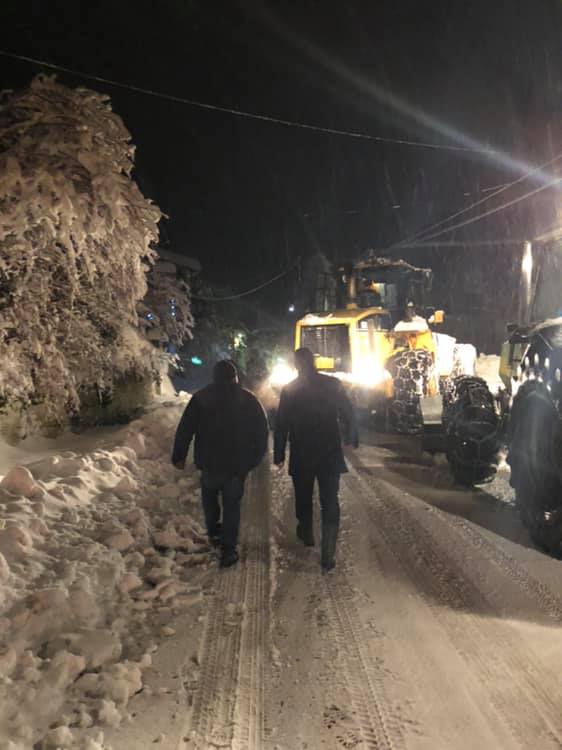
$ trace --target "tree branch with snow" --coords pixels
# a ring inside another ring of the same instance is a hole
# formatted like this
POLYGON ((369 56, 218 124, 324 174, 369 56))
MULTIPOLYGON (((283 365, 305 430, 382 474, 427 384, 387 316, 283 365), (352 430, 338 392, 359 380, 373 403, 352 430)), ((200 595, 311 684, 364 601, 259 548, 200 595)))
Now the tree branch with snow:
POLYGON ((0 105, 0 405, 42 403, 51 417, 59 421, 79 409, 81 388, 110 388, 116 379, 125 375, 146 376, 153 368, 152 350, 138 328, 137 304, 147 292, 146 275, 156 257, 151 247, 158 239, 159 208, 143 196, 132 178, 134 147, 122 121, 112 110, 107 96, 82 88, 70 89, 56 82, 54 78, 39 75, 19 94, 3 93, 0 105))

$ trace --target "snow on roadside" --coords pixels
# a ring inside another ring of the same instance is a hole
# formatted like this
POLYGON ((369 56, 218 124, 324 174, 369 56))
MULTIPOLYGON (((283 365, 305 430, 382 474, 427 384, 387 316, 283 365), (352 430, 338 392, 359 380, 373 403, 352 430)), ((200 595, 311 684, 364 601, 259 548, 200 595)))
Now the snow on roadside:
POLYGON ((112 442, 85 453, 66 450, 23 466, 13 465, 0 481, 0 750, 30 750, 34 748, 79 748, 83 750, 106 750, 102 730, 127 720, 127 703, 143 686, 143 672, 150 667, 158 639, 167 635, 166 624, 202 598, 195 566, 207 567, 212 558, 202 527, 189 515, 187 502, 195 502, 195 477, 177 472, 169 463, 172 435, 186 401, 164 404, 110 437, 112 442))
POLYGON ((500 360, 500 356, 496 355, 488 355, 480 353, 476 361, 475 370, 475 374, 485 380, 491 392, 494 394, 500 389, 505 387, 499 375, 500 360))

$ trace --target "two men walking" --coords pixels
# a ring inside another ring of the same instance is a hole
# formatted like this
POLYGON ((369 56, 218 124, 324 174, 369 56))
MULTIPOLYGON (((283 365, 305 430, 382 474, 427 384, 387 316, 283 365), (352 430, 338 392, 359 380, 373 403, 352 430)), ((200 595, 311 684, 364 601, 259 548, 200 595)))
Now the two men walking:
MULTIPOLYGON (((237 545, 240 520, 240 506, 247 474, 260 463, 267 449, 268 426, 264 411, 258 400, 249 392, 240 387, 235 366, 226 360, 215 365, 213 383, 194 395, 186 408, 177 430, 172 461, 177 468, 183 468, 191 441, 195 437, 195 463, 201 472, 202 502, 209 539, 222 547, 221 566, 228 567, 238 561, 237 545), (222 493, 222 526, 220 520, 219 493, 222 493)), ((306 546, 314 546, 313 523, 313 484, 318 481, 322 518, 321 566, 325 572, 334 568, 340 515, 338 493, 340 475, 347 470, 342 448, 339 420, 344 428, 345 442, 358 446, 357 430, 352 407, 339 380, 319 374, 315 369, 313 354, 307 349, 300 349, 294 354, 298 377, 282 390, 276 424, 274 448, 274 462, 278 467, 284 465, 287 441, 290 445, 289 473, 293 478, 298 537, 306 546)))

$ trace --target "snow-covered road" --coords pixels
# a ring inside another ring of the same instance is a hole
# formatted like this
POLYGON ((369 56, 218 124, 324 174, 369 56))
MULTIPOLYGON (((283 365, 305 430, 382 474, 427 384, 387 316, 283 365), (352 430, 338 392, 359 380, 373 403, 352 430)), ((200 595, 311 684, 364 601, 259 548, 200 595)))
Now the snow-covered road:
MULTIPOLYGON (((505 475, 477 493, 454 488, 445 468, 420 452, 415 441, 366 434, 363 447, 350 455, 350 473, 342 478, 342 530, 336 571, 321 576, 317 549, 304 548, 295 538, 290 478, 265 464, 250 478, 243 509, 240 565, 221 572, 211 552, 161 535, 181 528, 181 505, 197 530, 200 513, 193 481, 172 476, 167 466, 168 444, 154 445, 156 414, 141 428, 151 449, 125 454, 122 472, 137 484, 137 492, 125 493, 120 518, 136 519, 130 503, 140 502, 145 516, 142 539, 123 550, 124 570, 134 568, 139 588, 126 593, 117 575, 117 593, 103 620, 90 624, 122 643, 122 654, 105 654, 100 667, 86 666, 90 676, 100 674, 95 692, 76 690, 84 681, 84 669, 73 687, 71 674, 66 681, 65 721, 53 715, 51 725, 71 727, 67 747, 122 750, 231 748, 238 750, 362 748, 463 749, 562 748, 562 563, 535 550, 515 515, 505 475), (135 695, 122 700, 99 687, 126 657, 128 668, 140 668, 135 695), (161 585, 176 587, 179 593, 160 602, 161 585), (171 507, 156 500, 162 489, 174 500, 171 507), (81 727, 76 717, 90 716, 94 727, 81 727)), ((34 657, 22 653, 23 672, 13 671, 14 687, 41 685, 40 675, 48 670, 56 639, 50 631, 34 657)), ((112 508, 90 512, 88 537, 103 540, 112 508), (92 526, 98 512, 102 526, 92 526)), ((65 649, 83 658, 84 647, 67 637, 65 649)), ((0 748, 33 748, 20 738, 17 745, 0 744, 0 748)), ((128 430, 127 445, 136 447, 135 430, 128 430)), ((117 462, 119 449, 105 455, 117 462)), ((175 418, 166 417, 168 435, 175 418)), ((106 583, 103 601, 111 599, 106 583)))
MULTIPOLYGON (((505 503, 506 487, 501 478, 493 488, 501 497, 452 489, 446 474, 412 455, 403 464, 391 440, 390 447, 366 446, 351 458, 352 468, 342 487, 343 527, 338 569, 331 577, 320 576, 317 553, 295 543, 290 482, 273 472, 270 518, 271 530, 269 600, 264 599, 263 578, 242 575, 257 588, 246 590, 237 635, 227 635, 240 643, 257 625, 270 641, 248 639, 239 651, 237 667, 225 660, 208 694, 228 696, 229 704, 216 710, 216 696, 210 704, 210 722, 185 747, 288 748, 556 748, 562 744, 562 689, 559 676, 562 668, 562 585, 553 583, 561 565, 531 548, 511 506, 505 503), (413 492, 417 484, 435 500, 428 504, 413 492), (262 689, 252 693, 247 686, 262 681, 262 689), (270 654, 264 665, 262 648, 265 643, 270 654), (261 613, 254 610, 257 599, 263 603, 261 613), (449 504, 448 513, 434 506, 449 504)), ((267 469, 254 484, 246 505, 251 518, 262 518, 267 496, 267 469)), ((250 565, 267 564, 267 552, 249 551, 250 565)))
POLYGON ((320 574, 317 552, 295 542, 290 480, 265 466, 253 477, 247 495, 243 525, 243 564, 236 570, 217 575, 206 616, 206 626, 200 646, 201 679, 193 685, 189 701, 194 706, 183 737, 169 748, 233 748, 240 750, 311 748, 558 748, 562 745, 562 689, 559 676, 562 669, 562 585, 559 581, 560 564, 532 548, 510 504, 505 476, 485 491, 469 492, 453 488, 445 470, 417 453, 415 443, 380 437, 377 445, 365 446, 351 456, 351 470, 342 484, 342 533, 337 571, 326 578, 320 574))
MULTIPOLYGON (((271 732, 263 741, 263 747, 293 748, 505 748, 560 747, 562 742, 562 630, 562 587, 555 577, 561 564, 509 539, 517 522, 511 507, 500 500, 490 511, 491 495, 432 488, 437 504, 446 496, 454 512, 445 513, 403 489, 404 475, 388 469, 398 457, 386 448, 368 446, 352 458, 352 470, 342 483, 343 529, 338 573, 323 580, 317 573, 315 554, 292 543, 292 512, 284 501, 288 487, 277 493, 274 507, 280 543, 277 588, 273 601, 273 640, 281 667, 274 671, 266 703, 271 732), (465 520, 466 515, 478 517, 480 524, 465 520)), ((419 482, 426 492, 432 469, 407 462, 410 490, 419 482)), ((448 485, 446 475, 433 474, 434 484, 448 485)))

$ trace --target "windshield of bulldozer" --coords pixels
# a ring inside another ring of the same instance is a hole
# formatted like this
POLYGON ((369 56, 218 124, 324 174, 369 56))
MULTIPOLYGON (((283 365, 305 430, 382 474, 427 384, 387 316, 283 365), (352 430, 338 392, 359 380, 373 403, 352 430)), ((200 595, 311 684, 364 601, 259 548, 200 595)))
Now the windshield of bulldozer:
POLYGON ((334 324, 330 325, 318 325, 302 326, 301 331, 301 337, 300 346, 309 348, 315 356, 318 369, 340 372, 349 372, 351 368, 351 363, 349 333, 349 326, 345 324, 334 324))
POLYGON ((410 300, 414 302, 419 310, 423 310, 430 292, 432 276, 429 269, 416 268, 402 261, 394 261, 379 259, 375 262, 358 264, 357 272, 359 276, 358 291, 359 307, 380 306, 390 311, 394 323, 401 319, 405 304, 410 300))

